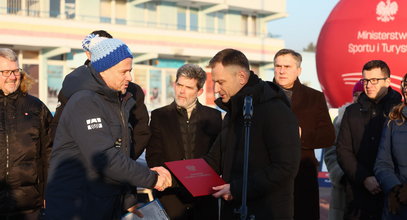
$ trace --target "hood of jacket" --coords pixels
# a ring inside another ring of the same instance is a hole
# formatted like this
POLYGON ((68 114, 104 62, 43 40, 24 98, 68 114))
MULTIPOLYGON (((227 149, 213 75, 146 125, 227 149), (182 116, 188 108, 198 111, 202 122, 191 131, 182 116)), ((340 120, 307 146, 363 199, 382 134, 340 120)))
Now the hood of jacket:
POLYGON ((62 88, 61 93, 68 99, 75 93, 81 90, 88 90, 93 91, 104 96, 110 100, 117 100, 120 94, 120 92, 110 89, 101 77, 99 72, 94 69, 91 64, 87 65, 83 65, 75 69, 74 71, 67 75, 62 88))
POLYGON ((77 68, 67 76, 65 80, 61 91, 64 95, 68 99, 75 93, 81 90, 90 90, 108 97, 108 99, 117 99, 119 92, 111 89, 106 84, 101 77, 99 72, 94 69, 91 64, 87 65, 83 65, 77 68))

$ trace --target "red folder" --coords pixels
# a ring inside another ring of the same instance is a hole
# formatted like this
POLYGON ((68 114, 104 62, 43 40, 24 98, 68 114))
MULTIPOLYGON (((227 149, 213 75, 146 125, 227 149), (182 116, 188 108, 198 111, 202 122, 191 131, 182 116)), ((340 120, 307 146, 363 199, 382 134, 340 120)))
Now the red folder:
POLYGON ((201 159, 191 159, 187 160, 183 160, 168 162, 164 163, 175 176, 186 188, 194 197, 201 196, 210 195, 216 192, 211 187, 222 185, 226 182, 207 164, 205 160, 201 159))

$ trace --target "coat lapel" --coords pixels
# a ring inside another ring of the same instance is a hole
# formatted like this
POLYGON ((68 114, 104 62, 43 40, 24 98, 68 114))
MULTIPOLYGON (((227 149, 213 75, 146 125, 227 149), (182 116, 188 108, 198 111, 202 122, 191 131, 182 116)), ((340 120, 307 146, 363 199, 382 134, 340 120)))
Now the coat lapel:
POLYGON ((175 102, 173 102, 170 106, 170 110, 166 112, 167 114, 165 117, 167 121, 168 122, 164 122, 165 126, 167 126, 167 130, 171 132, 169 134, 173 136, 173 140, 176 140, 173 144, 173 149, 171 149, 175 156, 176 154, 177 158, 184 158, 184 148, 182 138, 181 136, 180 125, 178 118, 178 114, 177 107, 175 102))

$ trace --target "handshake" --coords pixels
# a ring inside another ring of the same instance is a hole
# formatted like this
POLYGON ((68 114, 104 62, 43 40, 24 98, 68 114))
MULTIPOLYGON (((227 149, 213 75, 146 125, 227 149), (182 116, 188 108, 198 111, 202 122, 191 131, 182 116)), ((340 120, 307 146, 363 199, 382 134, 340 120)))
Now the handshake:
POLYGON ((171 175, 169 171, 163 167, 159 166, 161 167, 155 167, 150 169, 158 173, 156 185, 153 188, 159 191, 163 191, 167 188, 172 186, 172 179, 171 175))

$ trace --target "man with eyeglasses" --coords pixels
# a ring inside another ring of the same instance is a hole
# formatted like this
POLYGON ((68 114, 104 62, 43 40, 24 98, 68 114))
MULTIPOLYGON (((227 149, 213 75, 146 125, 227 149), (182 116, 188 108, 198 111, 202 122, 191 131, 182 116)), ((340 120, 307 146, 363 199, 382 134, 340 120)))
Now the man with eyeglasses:
POLYGON ((27 93, 33 81, 30 77, 20 69, 17 55, 11 49, 5 48, 0 48, 0 219, 7 219, 11 220, 24 219, 39 219, 40 215, 40 211, 44 203, 44 187, 46 182, 48 162, 52 144, 49 132, 49 125, 52 119, 52 115, 43 102, 27 93))
POLYGON ((401 102, 401 95, 390 87, 390 70, 388 66, 384 61, 378 60, 373 60, 368 62, 363 66, 362 73, 363 77, 361 81, 363 84, 364 91, 359 97, 356 103, 349 106, 345 111, 340 128, 337 140, 337 153, 338 161, 345 174, 346 182, 346 206, 344 219, 381 219, 383 203, 383 194, 379 183, 375 177, 373 171, 383 126, 387 116, 393 107, 401 102))

